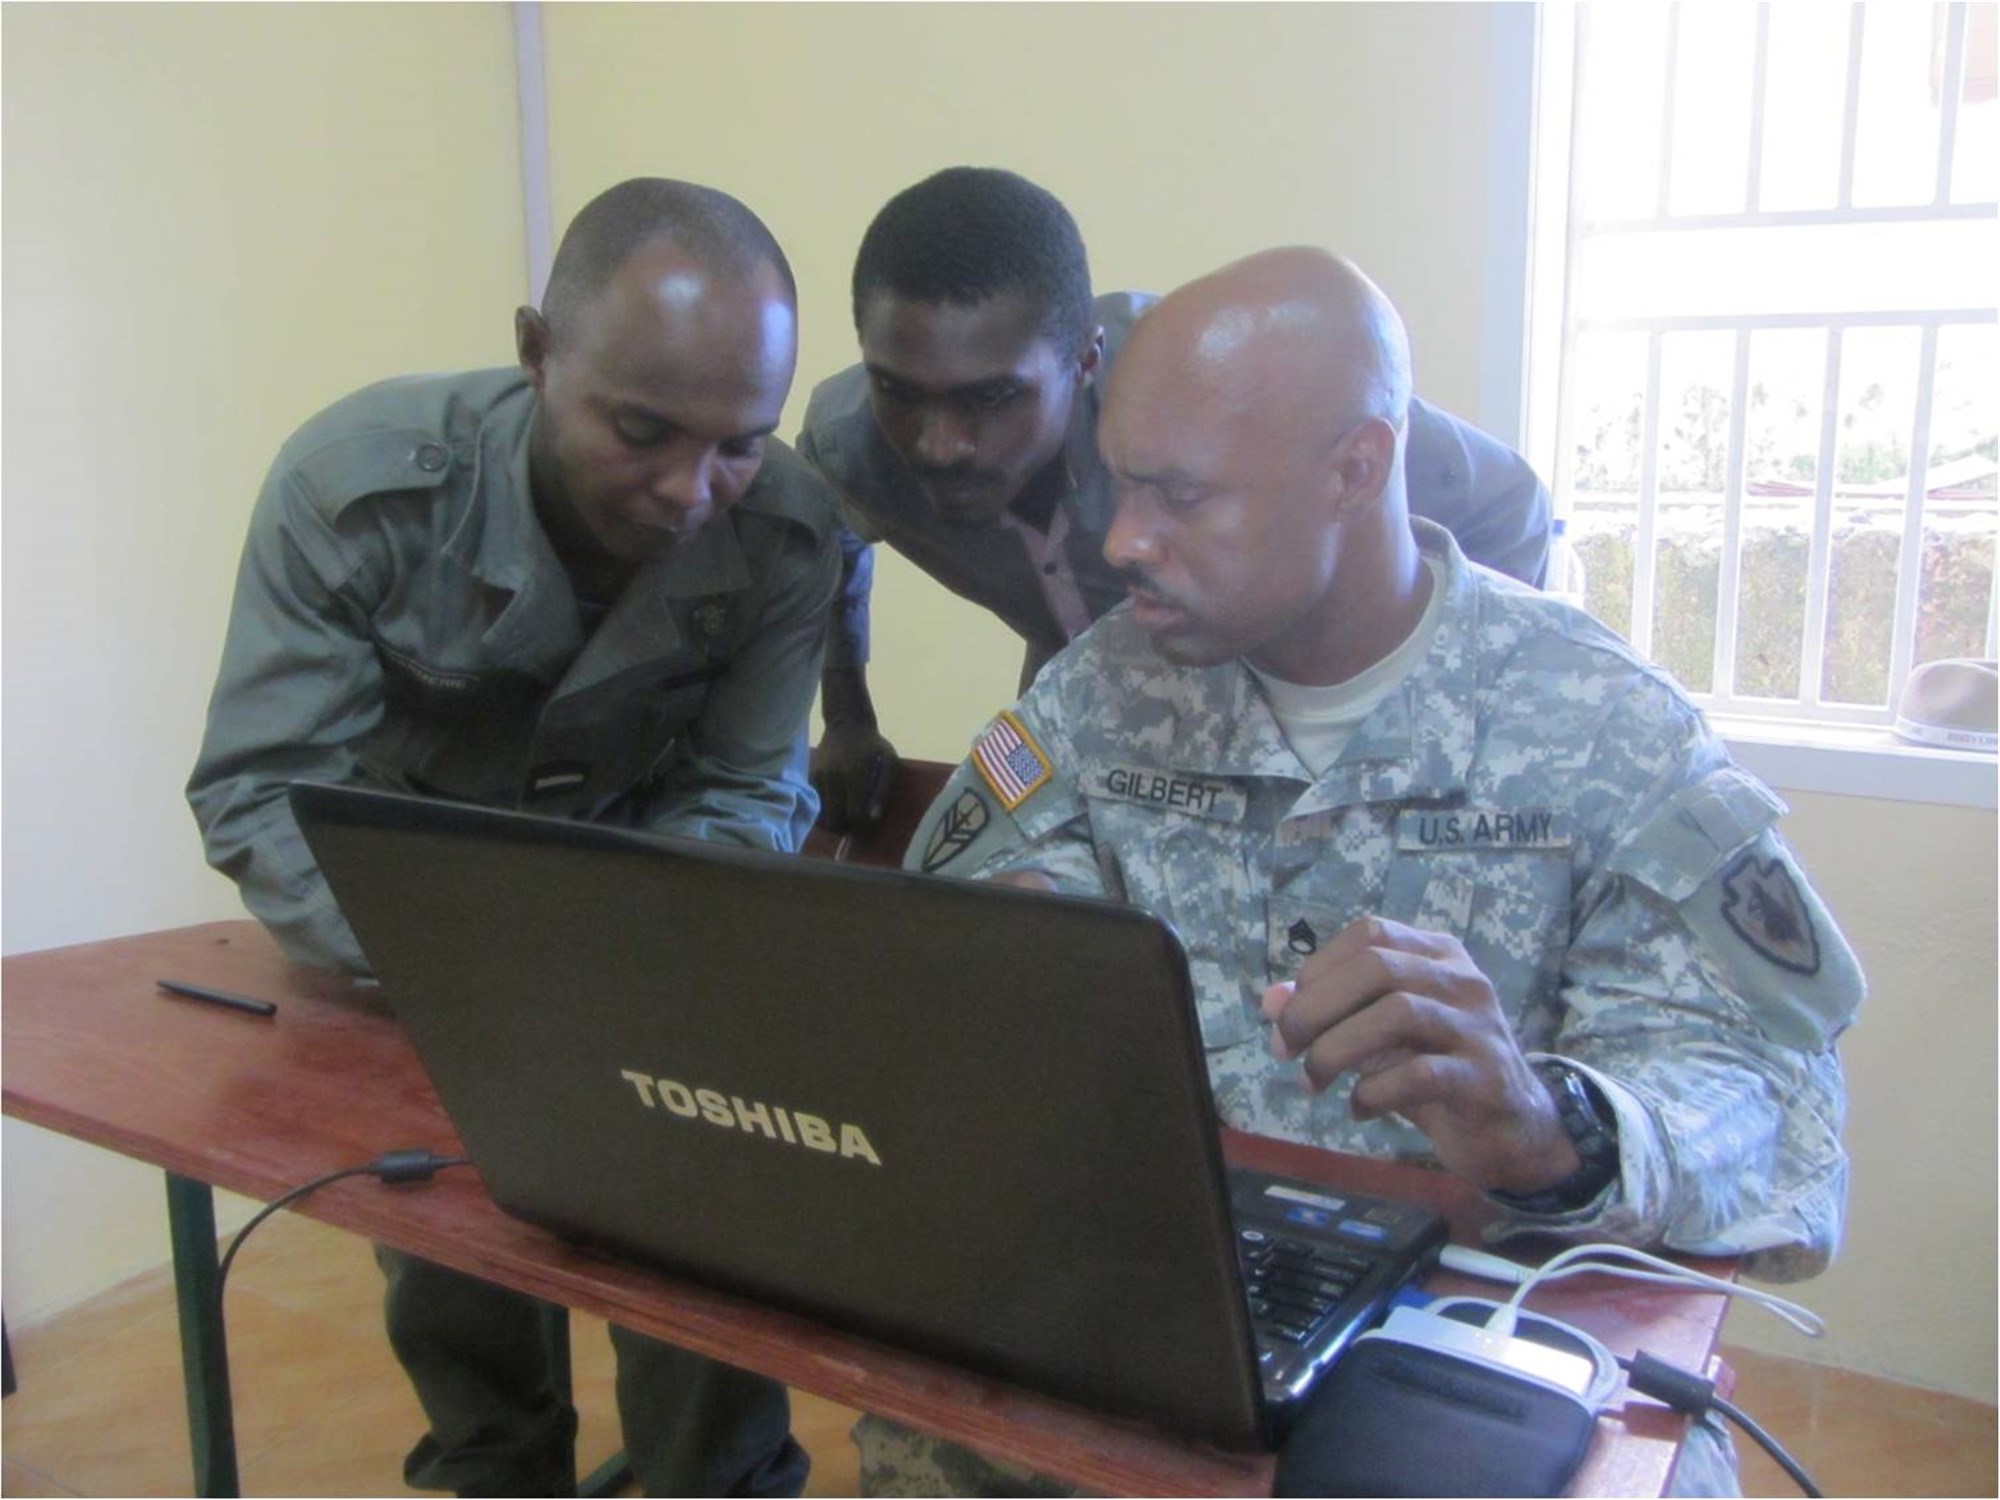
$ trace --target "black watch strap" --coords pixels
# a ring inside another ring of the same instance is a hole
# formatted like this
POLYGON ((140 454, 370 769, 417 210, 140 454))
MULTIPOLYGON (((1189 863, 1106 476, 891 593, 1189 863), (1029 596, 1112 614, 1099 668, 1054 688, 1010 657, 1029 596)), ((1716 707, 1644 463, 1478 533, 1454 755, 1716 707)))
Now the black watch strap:
POLYGON ((1618 1176, 1620 1167, 1616 1116, 1602 1092, 1587 1074, 1558 1059, 1543 1059, 1530 1064, 1549 1090, 1565 1132, 1581 1161, 1580 1167, 1565 1180, 1530 1195, 1496 1191, 1489 1195, 1518 1212, 1539 1215, 1554 1215, 1572 1212, 1589 1204, 1618 1176))

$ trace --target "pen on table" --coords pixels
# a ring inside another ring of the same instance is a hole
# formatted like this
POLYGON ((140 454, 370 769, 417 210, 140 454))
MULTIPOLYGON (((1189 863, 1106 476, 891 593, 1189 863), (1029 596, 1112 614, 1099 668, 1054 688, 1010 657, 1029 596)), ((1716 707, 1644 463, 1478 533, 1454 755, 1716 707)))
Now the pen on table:
POLYGON ((160 989, 169 993, 267 1017, 275 1015, 278 1008, 273 1002, 214 989, 186 982, 158 978, 156 983, 160 989))

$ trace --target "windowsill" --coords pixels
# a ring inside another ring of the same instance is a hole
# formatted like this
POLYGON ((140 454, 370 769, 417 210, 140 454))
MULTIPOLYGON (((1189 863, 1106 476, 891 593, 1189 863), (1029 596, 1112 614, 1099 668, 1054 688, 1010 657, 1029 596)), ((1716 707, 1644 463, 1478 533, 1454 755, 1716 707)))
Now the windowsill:
POLYGON ((1740 764, 1776 789, 1994 809, 2000 770, 1993 755, 1930 748, 1909 744, 1881 728, 1789 724, 1711 714, 1710 722, 1740 764))

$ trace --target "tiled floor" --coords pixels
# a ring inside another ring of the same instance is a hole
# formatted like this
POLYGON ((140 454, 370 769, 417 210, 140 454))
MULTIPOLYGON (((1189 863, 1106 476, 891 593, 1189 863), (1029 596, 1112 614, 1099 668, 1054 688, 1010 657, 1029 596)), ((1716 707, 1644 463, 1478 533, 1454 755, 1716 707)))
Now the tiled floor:
MULTIPOLYGON (((421 1418, 380 1332, 380 1280, 366 1245, 354 1236, 283 1214, 262 1227, 230 1275, 229 1332, 241 1477, 245 1495, 409 1495, 400 1478, 401 1456, 421 1430, 421 1418)), ((172 1286, 164 1270, 126 1284, 40 1326, 12 1330, 19 1389, 0 1409, 0 1495, 186 1495, 190 1474, 172 1286)), ((1728 1354, 1739 1373, 1737 1402, 1788 1445, 1830 1495, 1994 1495, 1996 1488, 1994 1407, 1740 1350, 1728 1354)), ((583 1419, 578 1462, 587 1472, 617 1447, 610 1347, 597 1322, 578 1316, 571 1325, 577 1403, 583 1419)), ((795 1392, 794 1429, 815 1458, 808 1495, 854 1494, 857 1470, 846 1432, 853 1412, 795 1392)), ((1797 1494, 1780 1470, 1745 1443, 1744 1478, 1750 1495, 1797 1494)))

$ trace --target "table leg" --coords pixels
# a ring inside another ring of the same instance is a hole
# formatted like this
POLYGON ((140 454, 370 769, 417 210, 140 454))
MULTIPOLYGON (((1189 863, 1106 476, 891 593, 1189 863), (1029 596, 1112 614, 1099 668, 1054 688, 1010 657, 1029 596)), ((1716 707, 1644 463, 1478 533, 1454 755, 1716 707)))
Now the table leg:
POLYGON ((206 1184, 167 1173, 167 1194, 194 1476, 194 1494, 201 1496, 237 1496, 240 1492, 224 1329, 219 1304, 213 1190, 206 1184))
MULTIPOLYGON (((544 1302, 540 1307, 540 1329, 553 1387, 564 1402, 572 1401, 573 1393, 568 1308, 544 1302)), ((575 1452, 572 1444, 569 1474, 569 1491, 586 1500, 597 1500, 622 1493, 631 1482, 633 1475, 625 1451, 621 1449, 579 1481, 575 1471, 575 1452)))

